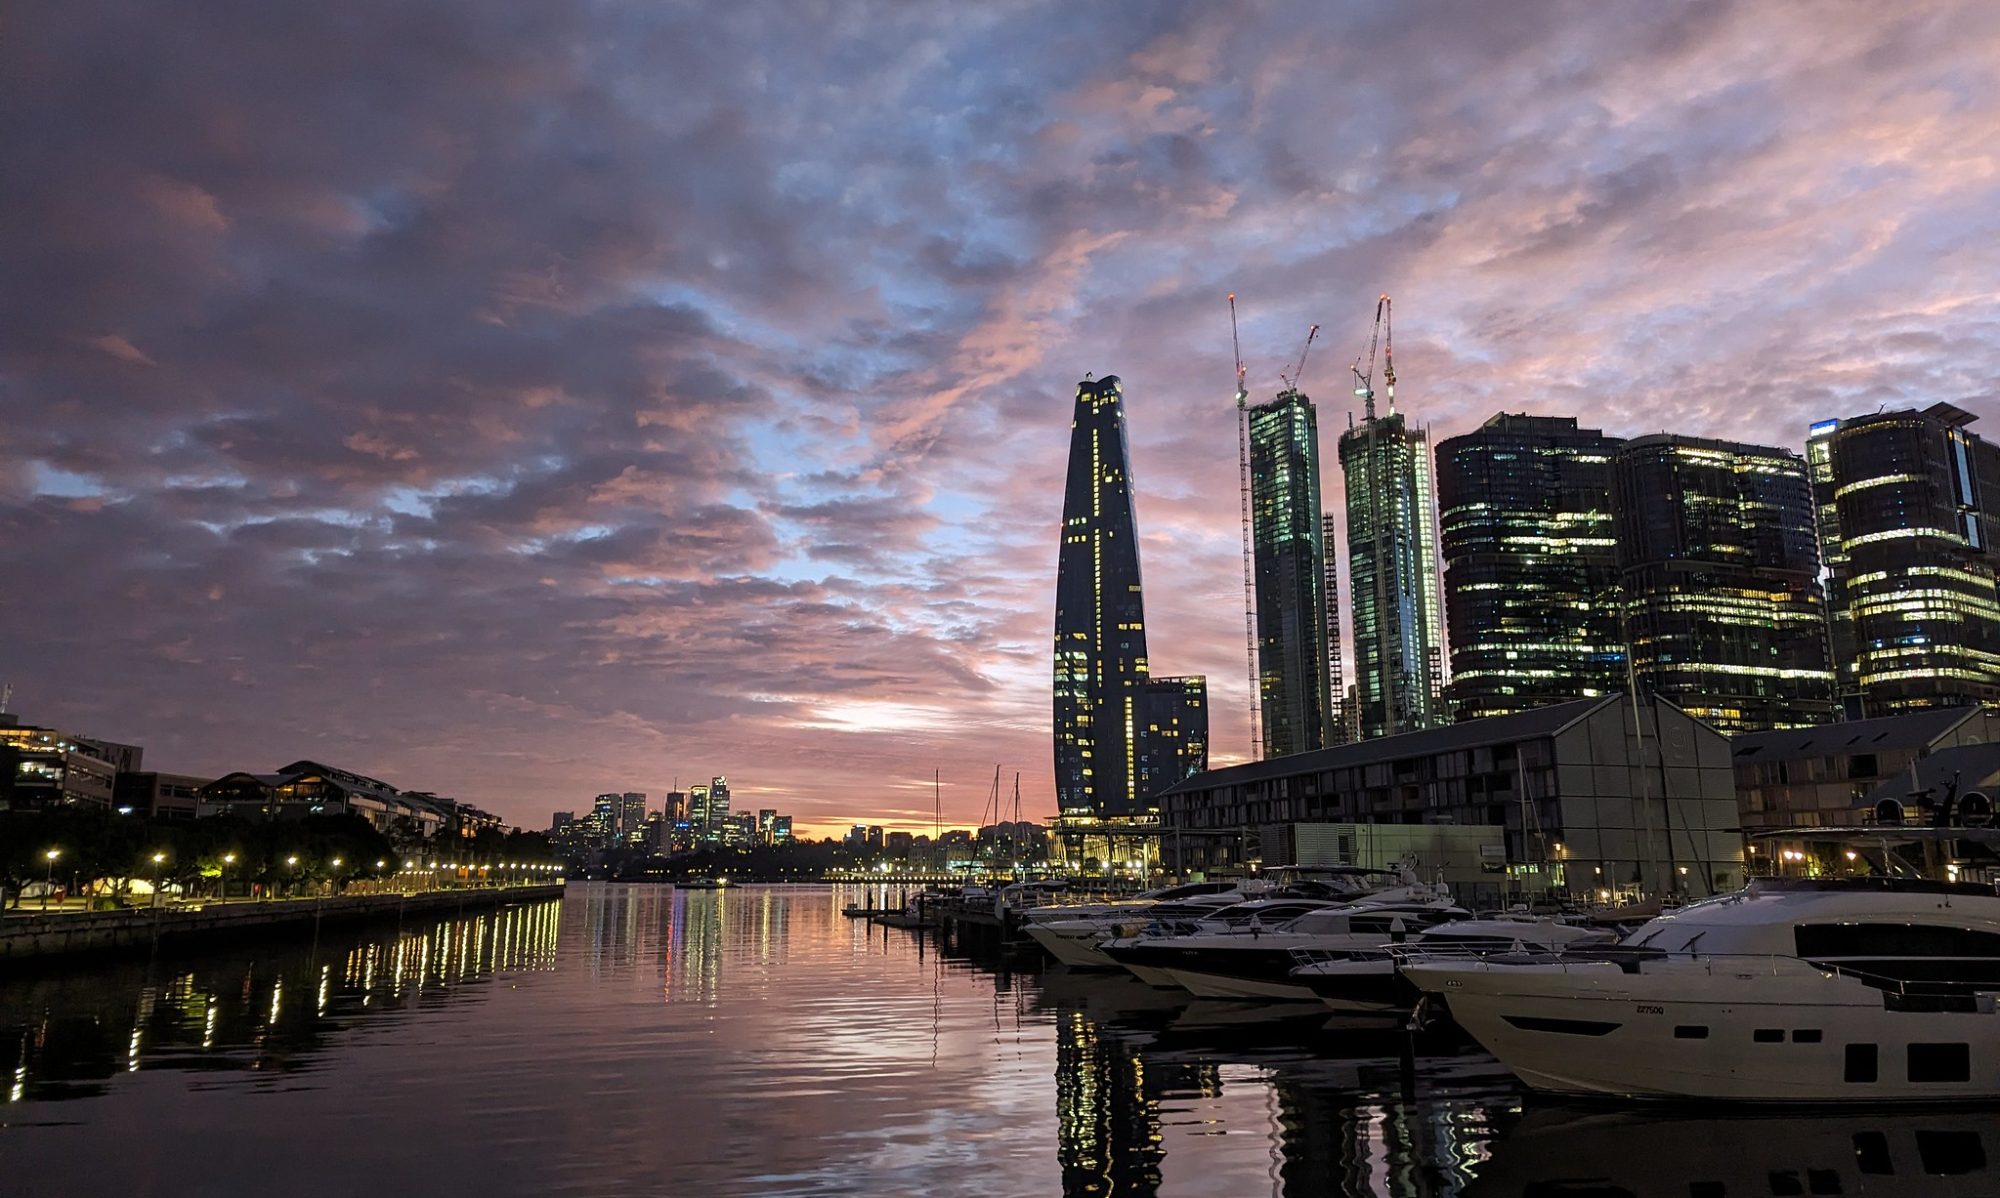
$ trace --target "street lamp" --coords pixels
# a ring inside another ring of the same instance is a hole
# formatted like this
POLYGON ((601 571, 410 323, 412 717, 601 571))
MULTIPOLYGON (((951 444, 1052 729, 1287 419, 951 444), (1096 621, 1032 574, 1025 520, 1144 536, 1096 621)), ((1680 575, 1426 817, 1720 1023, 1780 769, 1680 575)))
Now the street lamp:
POLYGON ((47 871, 45 879, 45 888, 43 896, 43 909, 46 910, 49 897, 53 890, 53 867, 61 852, 60 848, 50 848, 44 854, 47 864, 47 871))
POLYGON ((152 904, 155 908, 160 905, 161 895, 160 878, 161 872, 160 867, 166 859, 166 853, 157 851, 152 855, 151 860, 154 866, 152 904))
MULTIPOLYGON (((284 861, 288 871, 297 865, 299 858, 295 855, 288 855, 284 861)), ((290 880, 287 877, 287 882, 290 880)))
POLYGON ((221 859, 221 867, 219 871, 219 879, 220 897, 222 901, 226 901, 227 893, 226 871, 228 866, 234 863, 236 855, 232 852, 223 855, 221 859))

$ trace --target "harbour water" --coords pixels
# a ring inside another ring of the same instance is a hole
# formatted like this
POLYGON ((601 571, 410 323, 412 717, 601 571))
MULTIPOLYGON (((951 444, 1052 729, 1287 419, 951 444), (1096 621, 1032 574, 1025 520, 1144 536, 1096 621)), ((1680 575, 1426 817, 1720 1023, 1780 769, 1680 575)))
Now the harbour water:
POLYGON ((843 918, 841 907, 884 895, 828 886, 748 886, 717 891, 574 884, 563 899, 481 915, 144 960, 129 958, 0 978, 0 1198, 85 1195, 717 1195, 740 1194, 1214 1195, 1481 1195, 2000 1194, 2000 1115, 1978 1110, 1874 1114, 1627 1111, 1537 1101, 1472 1045, 1338 1026, 1322 1012, 1194 1001, 1115 975, 1090 974, 843 918))

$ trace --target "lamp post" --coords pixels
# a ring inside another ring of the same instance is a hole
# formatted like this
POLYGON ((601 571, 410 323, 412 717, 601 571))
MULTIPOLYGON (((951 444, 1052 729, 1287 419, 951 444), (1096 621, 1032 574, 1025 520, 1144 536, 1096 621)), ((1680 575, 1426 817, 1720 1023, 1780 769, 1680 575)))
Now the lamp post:
POLYGON ((298 858, 296 855, 290 855, 285 859, 285 863, 287 871, 286 881, 289 886, 289 871, 298 864, 298 858))
POLYGON ((166 859, 166 854, 162 852, 155 852, 151 858, 154 868, 152 880, 152 906, 159 907, 161 898, 160 887, 161 866, 166 859))
POLYGON ((50 848, 44 854, 47 864, 47 872, 45 878, 45 888, 43 896, 43 910, 47 909, 49 897, 53 889, 53 869, 55 861, 59 858, 61 850, 57 848, 50 848))
POLYGON ((220 901, 227 902, 227 890, 226 873, 227 867, 235 862, 235 855, 232 851, 223 855, 219 872, 220 901))

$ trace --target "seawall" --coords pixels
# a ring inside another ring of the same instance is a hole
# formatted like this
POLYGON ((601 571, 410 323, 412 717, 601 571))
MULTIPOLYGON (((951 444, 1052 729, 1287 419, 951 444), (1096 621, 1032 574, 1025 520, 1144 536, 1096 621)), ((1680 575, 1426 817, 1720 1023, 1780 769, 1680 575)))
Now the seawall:
POLYGON ((0 962, 144 948, 166 941, 184 944, 204 938, 218 939, 310 929, 316 925, 451 914, 562 897, 564 885, 552 884, 276 901, 177 906, 125 911, 49 915, 0 913, 0 962))

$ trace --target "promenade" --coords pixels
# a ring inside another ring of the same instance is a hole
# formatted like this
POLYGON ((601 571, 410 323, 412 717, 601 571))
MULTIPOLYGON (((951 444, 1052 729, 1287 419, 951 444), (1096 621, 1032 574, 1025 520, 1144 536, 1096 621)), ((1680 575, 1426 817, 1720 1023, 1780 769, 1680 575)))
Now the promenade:
POLYGON ((487 886, 357 895, 303 897, 271 900, 189 901, 116 911, 40 910, 32 906, 0 912, 0 961, 148 948, 161 942, 253 935, 308 928, 321 924, 393 919, 411 915, 446 914, 560 897, 564 888, 560 883, 487 886))

